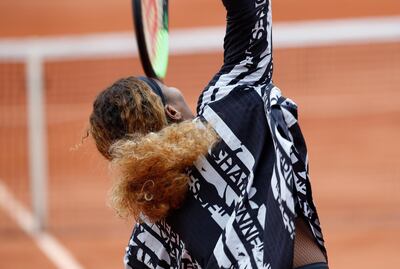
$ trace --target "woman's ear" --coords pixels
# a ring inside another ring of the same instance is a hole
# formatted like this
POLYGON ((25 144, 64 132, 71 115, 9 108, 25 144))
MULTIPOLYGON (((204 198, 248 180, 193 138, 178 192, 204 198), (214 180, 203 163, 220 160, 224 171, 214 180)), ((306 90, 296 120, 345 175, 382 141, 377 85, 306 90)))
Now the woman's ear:
POLYGON ((183 120, 181 112, 179 112, 176 108, 171 105, 167 104, 168 105, 165 105, 164 109, 168 119, 169 119, 173 122, 179 122, 183 120))

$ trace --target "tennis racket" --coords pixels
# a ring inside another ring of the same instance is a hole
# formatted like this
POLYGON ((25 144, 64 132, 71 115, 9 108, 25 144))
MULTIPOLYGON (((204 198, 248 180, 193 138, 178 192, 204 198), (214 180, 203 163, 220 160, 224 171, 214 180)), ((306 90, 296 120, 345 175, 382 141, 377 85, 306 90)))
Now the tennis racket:
POLYGON ((168 28, 168 0, 132 0, 133 15, 137 42, 142 66, 147 76, 161 80, 165 78, 168 64, 169 35, 168 28))

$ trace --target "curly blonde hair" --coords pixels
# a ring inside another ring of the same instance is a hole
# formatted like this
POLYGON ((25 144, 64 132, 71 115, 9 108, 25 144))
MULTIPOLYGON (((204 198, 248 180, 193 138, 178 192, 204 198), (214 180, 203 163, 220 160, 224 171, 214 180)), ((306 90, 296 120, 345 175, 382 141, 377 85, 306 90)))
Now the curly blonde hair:
POLYGON ((217 136, 211 127, 199 128, 195 122, 183 122, 178 124, 173 124, 156 133, 150 133, 134 140, 123 140, 116 143, 112 146, 113 166, 118 172, 118 178, 113 187, 111 195, 113 206, 122 217, 132 216, 139 221, 143 213, 150 221, 156 221, 166 216, 171 209, 179 208, 187 192, 189 176, 186 171, 200 156, 206 154, 208 149, 217 141, 217 136))
POLYGON ((165 217, 171 210, 179 207, 183 201, 188 188, 188 179, 187 170, 199 156, 206 154, 207 150, 217 142, 218 138, 214 130, 209 126, 197 121, 188 121, 179 123, 169 124, 160 97, 153 93, 147 84, 134 77, 130 77, 119 80, 98 95, 94 102, 90 122, 89 134, 93 137, 98 150, 104 157, 112 162, 112 166, 118 175, 114 183, 110 195, 111 204, 121 217, 133 217, 140 222, 144 217, 153 222, 165 217))

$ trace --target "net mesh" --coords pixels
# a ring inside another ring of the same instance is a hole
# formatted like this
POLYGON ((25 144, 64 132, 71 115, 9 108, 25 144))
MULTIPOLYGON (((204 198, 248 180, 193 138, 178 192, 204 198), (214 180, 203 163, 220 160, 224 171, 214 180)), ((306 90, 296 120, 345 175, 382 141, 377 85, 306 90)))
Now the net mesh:
POLYGON ((26 91, 25 85, 26 81, 25 74, 25 65, 21 63, 5 62, 0 62, 0 154, 0 181, 13 191, 18 199, 26 204, 26 206, 30 206, 29 186, 28 175, 28 161, 27 138, 27 122, 26 91))
MULTIPOLYGON (((30 197, 30 187, 28 179, 27 128, 26 97, 24 64, 9 62, 0 62, 0 187, 6 188, 10 190, 16 198, 28 208, 31 208, 30 197)), ((11 231, 14 227, 12 222, 1 211, 0 220, 0 230, 11 231)))
POLYGON ((361 95, 367 93, 379 91, 395 92, 400 79, 398 74, 400 51, 400 43, 388 43, 386 44, 362 44, 358 45, 317 47, 311 48, 299 48, 276 50, 274 56, 275 68, 274 79, 284 90, 303 95, 316 94, 327 94, 331 93, 340 94, 349 93, 361 95))

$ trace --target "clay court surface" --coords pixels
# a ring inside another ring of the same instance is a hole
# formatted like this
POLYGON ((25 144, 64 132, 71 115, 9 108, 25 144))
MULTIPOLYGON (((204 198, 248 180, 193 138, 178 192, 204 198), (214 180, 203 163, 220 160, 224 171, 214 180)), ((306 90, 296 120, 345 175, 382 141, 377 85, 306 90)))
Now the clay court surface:
MULTIPOLYGON (((331 268, 400 268, 400 262, 398 258, 400 237, 400 92, 400 43, 386 43, 279 49, 274 52, 274 81, 282 91, 299 105, 301 125, 308 144, 314 198, 318 208, 326 241, 331 268)), ((122 268, 122 258, 131 232, 132 222, 119 219, 107 205, 107 192, 112 182, 106 162, 99 157, 90 139, 86 139, 77 151, 73 149, 85 134, 92 101, 99 91, 120 77, 141 73, 139 59, 133 57, 112 59, 87 59, 64 61, 50 61, 45 64, 45 89, 49 169, 48 207, 49 215, 47 231, 63 245, 83 268, 122 268)), ((29 1, 1 0, 0 5, 0 37, 54 36, 90 33, 132 31, 129 1, 82 0, 58 1, 43 0, 29 1)), ((26 98, 24 64, 0 61, 0 178, 15 198, 27 208, 31 208, 28 175, 26 98)), ((400 0, 366 1, 354 1, 280 0, 272 2, 275 22, 378 16, 400 15, 400 0)), ((34 239, 23 232, 6 211, 0 205, 0 268, 58 268, 37 246, 34 239)), ((166 82, 181 88, 193 110, 199 93, 222 63, 222 53, 172 55, 166 82)), ((223 7, 218 0, 176 0, 171 2, 171 29, 224 25, 223 7)))

